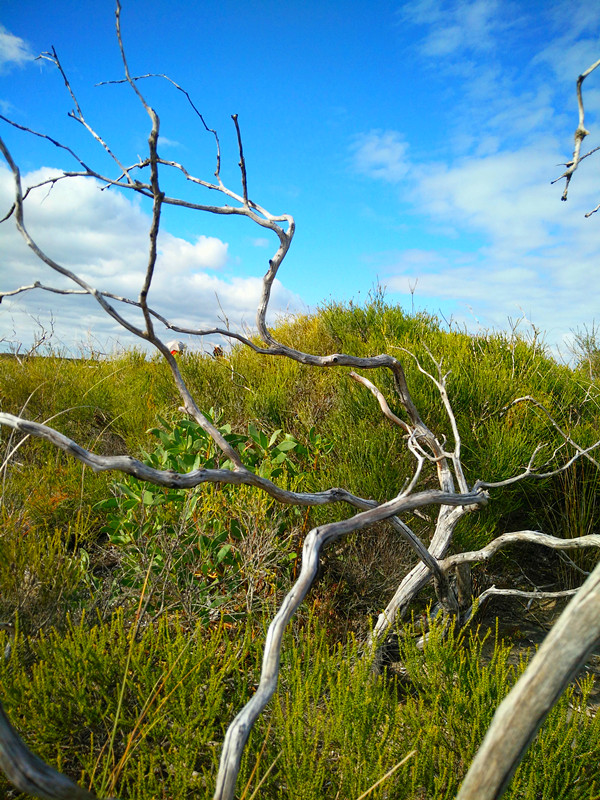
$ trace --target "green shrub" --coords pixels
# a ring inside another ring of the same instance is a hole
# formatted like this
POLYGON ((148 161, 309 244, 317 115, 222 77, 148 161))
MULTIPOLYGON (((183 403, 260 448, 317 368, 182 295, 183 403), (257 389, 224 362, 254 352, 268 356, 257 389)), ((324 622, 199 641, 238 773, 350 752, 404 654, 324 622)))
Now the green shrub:
MULTIPOLYGON (((116 584, 132 588, 134 598, 145 584, 149 595, 146 607, 155 612, 174 605, 207 621, 219 616, 219 609, 235 607, 233 600, 242 590, 246 597, 245 610, 250 610, 258 582, 264 590, 272 590, 289 577, 289 568, 298 555, 292 550, 294 526, 302 519, 302 511, 295 507, 283 508, 267 495, 247 487, 207 484, 191 489, 168 489, 141 482, 133 477, 113 483, 114 496, 97 504, 96 510, 108 513, 103 531, 120 553, 120 568, 116 584)), ((233 434, 230 423, 219 425, 219 417, 212 408, 207 416, 230 444, 239 449, 245 464, 261 477, 276 481, 284 488, 295 489, 302 481, 306 469, 329 445, 312 429, 305 447, 291 435, 278 430, 268 435, 250 423, 246 435, 233 434)), ((162 426, 149 431, 159 441, 154 450, 143 454, 145 463, 157 469, 186 472, 198 469, 233 468, 198 423, 186 418, 170 423, 159 417, 162 426)))
MULTIPOLYGON (((364 306, 332 303, 314 314, 285 320, 276 326, 275 337, 311 353, 354 352, 365 355, 387 352, 403 361, 410 389, 426 423, 440 435, 450 427, 436 388, 405 351, 414 352, 425 369, 434 369, 430 354, 441 360, 448 375, 448 391, 462 438, 462 454, 468 480, 505 478, 521 472, 535 448, 541 443, 540 463, 562 443, 560 435, 541 411, 527 402, 505 409, 515 397, 530 395, 542 401, 559 425, 584 446, 593 442, 599 429, 598 388, 574 371, 551 360, 538 341, 505 334, 472 335, 444 328, 434 316, 408 314, 377 295, 364 306)), ((219 408, 235 433, 249 439, 249 424, 268 439, 278 429, 303 444, 291 451, 285 480, 308 492, 339 485, 364 497, 383 500, 395 495, 415 468, 400 431, 384 418, 371 393, 348 378, 348 370, 310 367, 235 347, 219 360, 191 352, 179 357, 180 368, 201 408, 219 408), (299 447, 310 447, 310 430, 330 444, 316 449, 314 459, 302 456, 299 447), (296 463, 297 476, 288 468, 296 463)), ((173 421, 179 402, 167 365, 135 351, 108 359, 69 361, 58 358, 3 359, 0 377, 1 409, 51 424, 97 452, 153 452, 157 416, 173 421)), ((187 530, 190 514, 199 517, 208 552, 206 572, 221 578, 211 563, 224 546, 247 561, 247 597, 281 585, 276 553, 298 553, 304 533, 314 526, 346 516, 349 508, 340 504, 293 512, 281 509, 254 489, 200 490, 205 508, 215 511, 211 520, 199 513, 191 492, 166 507, 164 491, 146 487, 154 505, 139 504, 135 525, 146 525, 149 515, 158 520, 153 539, 166 562, 180 563, 179 576, 186 579, 166 604, 186 602, 186 613, 212 613, 203 601, 195 604, 187 547, 177 545, 182 519, 187 530), (273 556, 266 567, 259 551, 266 549, 273 556)), ((110 474, 96 474, 45 443, 2 431, 2 502, 8 513, 27 518, 29 527, 62 531, 65 540, 73 538, 74 518, 86 518, 86 544, 94 571, 97 558, 92 539, 102 538, 110 509, 94 505, 110 496, 110 474)), ((572 480, 531 481, 491 492, 491 503, 476 513, 464 516, 455 533, 454 549, 476 549, 507 529, 540 528, 563 535, 583 528, 576 520, 581 498, 593 521, 599 486, 582 471, 574 471, 572 480)), ((327 551, 322 594, 336 595, 341 616, 374 614, 387 602, 392 586, 414 562, 414 557, 384 525, 354 536, 327 551), (364 579, 368 570, 377 572, 373 582, 364 579)), ((132 602, 150 563, 161 556, 149 547, 149 538, 138 537, 139 554, 132 545, 114 545, 126 562, 126 548, 140 566, 135 581, 129 580, 132 602)), ((387 370, 367 374, 381 388, 395 413, 403 415, 387 370)), ((427 542, 432 533, 432 522, 408 516, 409 525, 427 542)), ((423 474, 424 488, 437 485, 434 468, 423 474)), ((231 588, 218 583, 209 593, 226 598, 231 588)), ((580 577, 565 565, 563 578, 568 585, 580 577)), ((590 559, 577 557, 577 565, 587 569, 590 559)), ((131 483, 130 488, 141 501, 143 492, 131 483)), ((277 468, 261 455, 267 471, 277 468)))
MULTIPOLYGON (((259 620, 236 626, 199 626, 186 634, 172 618, 146 628, 131 627, 120 611, 108 623, 89 626, 84 620, 61 637, 53 632, 27 644, 19 637, 10 662, 0 664, 0 679, 8 712, 36 752, 104 796, 112 791, 124 800, 212 796, 223 733, 234 715, 251 695, 258 675, 264 632, 259 620)), ((368 795, 375 798, 438 800, 454 796, 495 710, 525 665, 510 665, 510 649, 497 641, 492 649, 478 636, 450 633, 446 639, 435 625, 422 653, 411 636, 400 637, 403 675, 372 676, 370 663, 353 640, 332 648, 326 630, 314 619, 286 634, 278 693, 253 730, 243 759, 238 792, 248 798, 262 780, 260 798, 322 800, 339 796, 356 800, 410 753, 414 754, 368 795)), ((584 711, 591 683, 585 681, 568 691, 548 717, 508 789, 507 798, 589 800, 599 792, 595 755, 600 747, 600 717, 584 711)), ((0 791, 9 788, 0 778, 0 791)))
MULTIPOLYGON (((5 510, 0 510, 0 621, 17 619, 22 629, 30 635, 53 626, 61 627, 69 611, 73 613, 90 600, 86 577, 86 561, 68 545, 62 531, 41 527, 31 526, 26 516, 9 515, 5 510)), ((80 518, 75 520, 70 531, 74 540, 78 538, 80 532, 86 528, 86 520, 80 518)))

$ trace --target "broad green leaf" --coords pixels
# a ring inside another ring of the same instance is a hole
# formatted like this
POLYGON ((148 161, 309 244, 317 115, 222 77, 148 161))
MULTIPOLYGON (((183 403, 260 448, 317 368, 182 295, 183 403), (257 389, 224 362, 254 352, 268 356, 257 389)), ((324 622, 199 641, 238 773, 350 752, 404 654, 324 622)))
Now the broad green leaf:
POLYGON ((276 450, 283 452, 289 451, 297 447, 298 442, 294 440, 286 440, 277 445, 276 450))
POLYGON ((227 544, 220 548, 216 558, 216 563, 219 564, 223 561, 231 550, 231 544, 227 544))
POLYGON ((274 431, 269 440, 268 447, 270 449, 276 441, 281 433, 282 433, 282 429, 277 429, 279 430, 274 431))
POLYGON ((148 506, 157 505, 157 498, 155 493, 149 490, 144 490, 142 494, 142 501, 144 505, 148 506))

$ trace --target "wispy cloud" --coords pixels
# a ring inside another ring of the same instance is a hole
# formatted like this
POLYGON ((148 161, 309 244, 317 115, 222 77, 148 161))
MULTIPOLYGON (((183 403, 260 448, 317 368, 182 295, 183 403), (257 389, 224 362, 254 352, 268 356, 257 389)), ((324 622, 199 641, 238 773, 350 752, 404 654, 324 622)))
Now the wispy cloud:
MULTIPOLYGON (((513 144, 524 139, 530 141, 541 132, 555 131, 573 123, 565 111, 571 104, 574 110, 574 86, 577 75, 599 57, 600 6, 581 0, 561 0, 545 5, 496 0, 416 0, 403 3, 399 12, 401 23, 414 31, 414 55, 426 71, 445 78, 451 109, 447 119, 449 145, 464 152, 478 148, 482 140, 500 137, 513 144)), ((592 87, 587 87, 589 112, 600 111, 600 96, 596 98, 592 87)))
POLYGON ((515 18, 516 6, 507 0, 472 0, 468 2, 461 0, 422 0, 405 4, 401 7, 400 16, 404 22, 424 27, 425 31, 419 45, 423 54, 428 57, 464 56, 466 50, 478 53, 494 50, 498 47, 498 34, 507 29, 515 18))
MULTIPOLYGON (((560 188, 550 182, 558 176, 572 146, 570 135, 576 124, 575 77, 597 56, 600 8, 577 3, 586 11, 587 26, 580 25, 572 3, 554 4, 545 23, 559 28, 558 39, 540 50, 520 40, 512 21, 518 13, 533 14, 525 7, 492 0, 420 0, 403 6, 402 19, 417 29, 417 57, 450 78, 454 94, 450 109, 448 146, 443 159, 410 158, 403 131, 367 132, 350 147, 354 168, 370 178, 398 184, 399 199, 428 234, 436 237, 436 248, 413 248, 405 252, 373 254, 382 280, 390 290, 407 294, 417 283, 416 296, 430 306, 446 301, 463 321, 469 320, 471 304, 488 325, 499 326, 523 311, 558 342, 568 336, 570 329, 593 319, 600 307, 600 282, 589 278, 597 273, 599 222, 583 215, 600 201, 600 191, 591 162, 583 165, 575 180, 568 204, 560 203, 560 188), (520 74, 510 60, 510 43, 522 50, 520 74), (563 112, 570 99, 573 115, 563 112)), ((600 105, 600 89, 587 88, 586 103, 592 114, 600 105)))
POLYGON ((28 42, 21 38, 9 32, 4 26, 0 25, 0 73, 6 70, 10 65, 21 66, 34 59, 34 55, 28 42))
POLYGON ((178 148, 183 147, 179 141, 171 139, 161 134, 160 133, 159 140, 159 144, 161 147, 172 148, 178 148))
POLYGON ((352 162, 354 169, 361 174, 388 182, 396 182, 402 180, 408 172, 407 152, 409 146, 398 131, 389 131, 374 130, 358 135, 351 146, 352 162))

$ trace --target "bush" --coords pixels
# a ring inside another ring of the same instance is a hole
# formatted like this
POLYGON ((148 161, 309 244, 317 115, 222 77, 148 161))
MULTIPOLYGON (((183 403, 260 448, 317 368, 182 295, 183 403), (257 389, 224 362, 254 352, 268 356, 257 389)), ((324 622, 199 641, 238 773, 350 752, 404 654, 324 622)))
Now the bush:
MULTIPOLYGON (((283 508, 268 496, 243 486, 202 484, 192 490, 162 488, 141 482, 133 477, 112 484, 114 496, 97 504, 95 509, 108 514, 103 530, 118 551, 120 568, 115 588, 129 587, 135 599, 144 587, 147 609, 157 614, 174 606, 191 618, 216 619, 225 608, 232 614, 239 610, 240 596, 245 597, 244 610, 251 611, 255 594, 270 595, 289 577, 290 568, 298 555, 292 550, 295 527, 301 522, 303 511, 297 507, 283 508)), ((262 477, 277 481, 283 488, 294 489, 302 482, 307 466, 330 446, 311 429, 306 447, 291 435, 278 430, 268 435, 250 423, 246 435, 234 434, 229 424, 219 425, 219 416, 212 408, 207 416, 229 443, 238 448, 246 465, 262 477)), ((184 418, 171 423, 160 417, 161 427, 149 431, 160 441, 152 452, 144 453, 144 462, 156 469, 184 472, 200 469, 231 469, 232 465, 222 457, 212 440, 196 422, 184 418)))
MULTIPOLYGON (((64 637, 52 632, 28 644, 18 637, 12 660, 0 665, 0 673, 7 710, 37 752, 104 796, 113 792, 128 800, 147 800, 158 797, 212 797, 222 732, 241 704, 247 700, 259 669, 264 632, 259 620, 238 625, 199 626, 185 635, 173 618, 141 630, 129 624, 121 611, 105 624, 73 624, 64 637)), ((524 662, 511 665, 510 648, 497 641, 487 648, 484 636, 451 633, 446 637, 435 624, 422 653, 411 636, 400 636, 401 677, 392 672, 376 678, 353 638, 332 648, 326 631, 314 618, 290 631, 284 651, 279 692, 253 730, 240 773, 240 796, 248 798, 261 782, 259 797, 311 800, 340 797, 358 799, 412 752, 412 756, 368 795, 377 798, 436 800, 453 798, 495 709, 524 668, 524 662)), ((584 713, 591 682, 585 681, 568 691, 549 716, 508 789, 506 797, 524 800, 588 800, 599 792, 595 754, 600 747, 600 716, 584 713)), ((0 777, 0 791, 9 789, 0 777)))

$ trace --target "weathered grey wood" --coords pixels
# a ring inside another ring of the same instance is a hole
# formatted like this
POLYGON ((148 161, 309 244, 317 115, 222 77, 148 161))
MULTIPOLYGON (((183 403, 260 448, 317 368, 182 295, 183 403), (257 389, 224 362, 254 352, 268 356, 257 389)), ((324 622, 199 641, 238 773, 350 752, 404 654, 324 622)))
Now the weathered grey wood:
POLYGON ((590 534, 572 538, 561 538, 549 535, 539 531, 531 530, 522 530, 501 535, 479 550, 458 553, 441 560, 440 565, 443 570, 449 570, 462 564, 486 561, 492 558, 500 549, 509 545, 523 543, 537 544, 550 549, 563 550, 572 550, 592 548, 600 548, 600 534, 590 534))
POLYGON ((518 682, 498 708, 489 729, 460 789, 457 800, 494 800, 502 795, 524 754, 547 715, 571 680, 576 676, 594 646, 600 640, 600 564, 598 564, 577 594, 567 607, 518 682))
POLYGON ((462 563, 457 566, 456 571, 458 605, 461 610, 465 608, 471 603, 472 591, 472 584, 471 567, 469 563, 462 563))
POLYGON ((45 762, 29 751, 18 734, 9 721, 0 703, 0 767, 12 784, 21 791, 45 800, 96 800, 96 796, 92 794, 49 766, 45 762))

